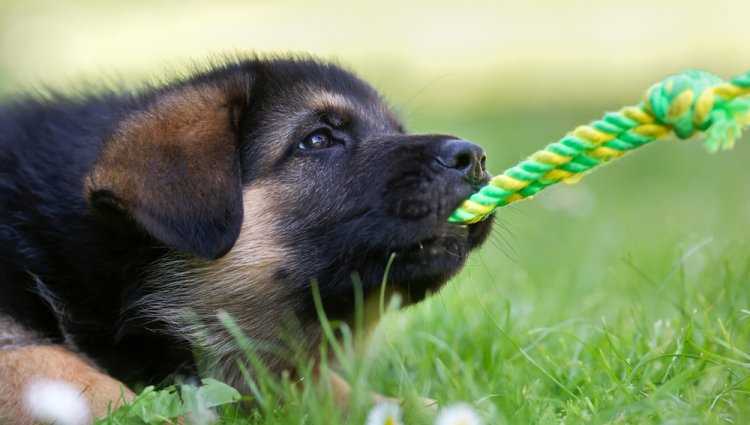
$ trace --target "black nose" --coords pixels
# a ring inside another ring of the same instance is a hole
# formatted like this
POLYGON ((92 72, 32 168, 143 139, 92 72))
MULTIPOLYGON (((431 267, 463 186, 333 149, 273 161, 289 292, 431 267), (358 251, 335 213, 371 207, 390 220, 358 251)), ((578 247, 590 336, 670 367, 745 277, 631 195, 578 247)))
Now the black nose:
POLYGON ((458 139, 450 139, 442 142, 438 149, 436 157, 437 162, 446 168, 455 169, 461 172, 467 179, 473 183, 477 183, 483 180, 485 173, 485 164, 486 158, 484 150, 479 146, 467 141, 458 139))

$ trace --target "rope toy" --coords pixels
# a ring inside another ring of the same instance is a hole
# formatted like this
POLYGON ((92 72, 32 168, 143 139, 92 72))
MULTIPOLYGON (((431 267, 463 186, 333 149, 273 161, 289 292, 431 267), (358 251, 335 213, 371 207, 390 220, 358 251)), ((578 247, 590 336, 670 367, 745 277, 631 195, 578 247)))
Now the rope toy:
POLYGON ((729 82, 707 72, 691 70, 668 78, 652 86, 638 105, 625 107, 619 111, 606 113, 602 119, 577 128, 567 135, 493 178, 477 192, 470 196, 449 218, 449 222, 469 224, 484 220, 498 208, 531 197, 547 187, 561 181, 575 183, 593 169, 655 140, 665 138, 673 133, 680 139, 686 139, 699 132, 706 133, 705 146, 709 152, 732 148, 736 139, 740 137, 742 129, 750 124, 750 72, 737 76, 729 82))

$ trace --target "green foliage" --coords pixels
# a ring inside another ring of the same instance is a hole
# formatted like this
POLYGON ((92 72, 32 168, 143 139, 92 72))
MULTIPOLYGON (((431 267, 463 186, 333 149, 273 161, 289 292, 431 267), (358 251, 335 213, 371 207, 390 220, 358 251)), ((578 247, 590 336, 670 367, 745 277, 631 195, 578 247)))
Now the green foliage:
POLYGON ((207 410, 215 407, 238 402, 241 398, 240 393, 234 388, 213 379, 208 378, 202 380, 202 386, 186 385, 174 385, 158 390, 151 386, 144 388, 131 403, 114 411, 107 418, 97 421, 97 425, 117 425, 121 424, 138 425, 152 425, 170 423, 181 417, 201 414, 207 410))

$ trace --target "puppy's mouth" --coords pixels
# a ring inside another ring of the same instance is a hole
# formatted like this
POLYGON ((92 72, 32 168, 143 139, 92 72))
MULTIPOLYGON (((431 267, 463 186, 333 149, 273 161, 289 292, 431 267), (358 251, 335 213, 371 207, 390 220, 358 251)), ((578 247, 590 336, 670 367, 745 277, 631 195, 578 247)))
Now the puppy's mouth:
POLYGON ((396 255, 403 258, 426 258, 444 255, 452 255, 458 257, 466 255, 465 249, 462 242, 454 237, 436 236, 425 239, 413 244, 409 245, 402 249, 394 250, 396 255))
POLYGON ((428 293, 436 291, 463 267, 470 251, 484 242, 491 228, 491 219, 477 224, 465 225, 446 224, 436 231, 434 235, 392 250, 395 256, 389 277, 389 281, 404 292, 409 303, 418 301, 425 297, 428 293))

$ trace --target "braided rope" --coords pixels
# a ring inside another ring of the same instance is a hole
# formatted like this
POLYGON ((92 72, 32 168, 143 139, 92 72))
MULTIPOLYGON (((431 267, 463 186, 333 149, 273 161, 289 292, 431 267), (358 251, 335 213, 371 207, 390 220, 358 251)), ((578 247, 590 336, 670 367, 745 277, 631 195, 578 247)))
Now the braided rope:
POLYGON ((732 148, 736 139, 740 137, 742 128, 750 124, 750 71, 727 82, 709 73, 695 70, 671 76, 652 86, 640 104, 626 107, 617 112, 606 113, 603 118, 577 128, 567 135, 493 178, 477 192, 470 196, 449 218, 449 222, 470 224, 484 220, 498 208, 532 196, 549 186, 561 181, 575 183, 593 169, 655 140, 665 138, 674 132, 679 139, 686 139, 700 131, 706 134, 705 145, 710 152, 732 148))

